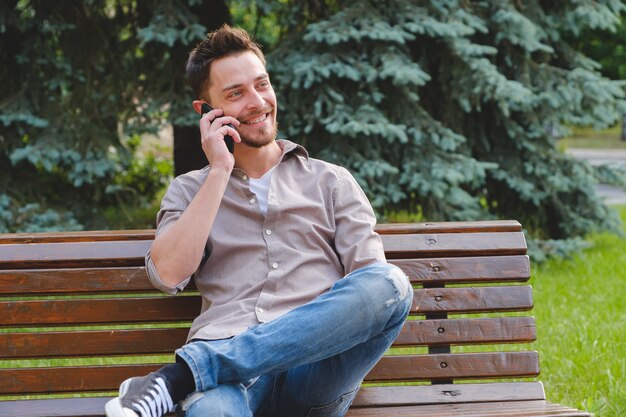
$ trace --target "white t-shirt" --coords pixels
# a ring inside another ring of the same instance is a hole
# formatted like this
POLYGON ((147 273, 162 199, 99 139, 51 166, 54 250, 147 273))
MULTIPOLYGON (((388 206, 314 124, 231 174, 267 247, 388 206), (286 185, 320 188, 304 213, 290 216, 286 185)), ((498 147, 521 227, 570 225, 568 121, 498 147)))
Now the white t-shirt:
POLYGON ((268 196, 272 174, 274 167, 267 172, 259 179, 250 178, 250 182, 249 186, 251 191, 255 194, 258 201, 261 210, 264 215, 267 215, 268 203, 268 196))

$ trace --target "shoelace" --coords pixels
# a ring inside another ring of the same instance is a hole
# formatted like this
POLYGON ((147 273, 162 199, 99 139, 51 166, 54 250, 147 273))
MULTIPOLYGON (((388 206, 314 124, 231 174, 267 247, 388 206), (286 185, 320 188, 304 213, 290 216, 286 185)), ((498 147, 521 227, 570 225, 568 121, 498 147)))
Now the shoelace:
POLYGON ((168 412, 173 411, 174 406, 164 381, 161 377, 155 379, 156 384, 138 402, 134 402, 133 405, 140 413, 142 417, 160 417, 168 412))

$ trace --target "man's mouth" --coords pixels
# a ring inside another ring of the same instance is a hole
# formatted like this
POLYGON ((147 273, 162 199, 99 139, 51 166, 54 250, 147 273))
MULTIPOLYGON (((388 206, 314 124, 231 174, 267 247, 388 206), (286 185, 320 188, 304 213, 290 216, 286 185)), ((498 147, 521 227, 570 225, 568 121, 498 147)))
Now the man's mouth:
POLYGON ((263 122, 267 118, 268 114, 269 113, 265 113, 261 115, 253 119, 252 119, 242 122, 244 124, 255 124, 263 122))

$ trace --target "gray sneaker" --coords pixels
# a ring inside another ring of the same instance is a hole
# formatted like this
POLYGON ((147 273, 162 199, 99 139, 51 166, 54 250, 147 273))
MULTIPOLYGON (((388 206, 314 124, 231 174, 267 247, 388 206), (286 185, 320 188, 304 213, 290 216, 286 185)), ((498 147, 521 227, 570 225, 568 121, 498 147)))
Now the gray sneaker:
POLYGON ((174 405, 164 379, 160 376, 152 373, 143 377, 136 377, 125 380, 120 386, 119 392, 119 396, 107 402, 105 406, 106 417, 160 417, 174 410, 174 405))

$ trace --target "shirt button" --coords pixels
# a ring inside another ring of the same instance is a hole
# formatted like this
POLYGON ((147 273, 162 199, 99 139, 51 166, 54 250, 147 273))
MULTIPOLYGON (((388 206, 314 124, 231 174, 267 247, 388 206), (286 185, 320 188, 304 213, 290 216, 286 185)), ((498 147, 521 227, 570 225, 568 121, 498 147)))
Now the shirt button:
POLYGON ((269 229, 267 229, 266 232, 267 235, 271 235, 272 233, 273 232, 269 229))
POLYGON ((272 268, 275 269, 277 269, 279 265, 277 264, 279 263, 275 262, 272 264, 272 268))
POLYGON ((244 174, 242 177, 242 180, 247 181, 248 177, 248 176, 244 174))
POLYGON ((254 204, 256 201, 256 199, 254 198, 252 198, 249 200, 250 204, 254 204))
POLYGON ((264 309, 259 307, 258 309, 257 307, 257 312, 261 314, 262 313, 264 312, 264 309))

